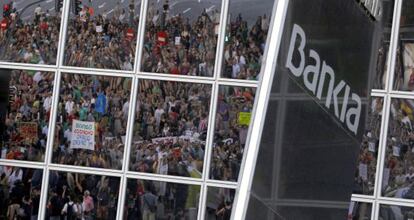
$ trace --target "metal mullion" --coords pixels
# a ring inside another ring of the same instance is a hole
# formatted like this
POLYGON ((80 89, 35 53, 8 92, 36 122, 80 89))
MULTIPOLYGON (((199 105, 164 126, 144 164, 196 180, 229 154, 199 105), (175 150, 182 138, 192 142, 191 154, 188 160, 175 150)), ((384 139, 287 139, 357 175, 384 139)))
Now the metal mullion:
POLYGON ((186 179, 174 178, 170 176, 162 175, 158 175, 156 176, 152 175, 148 175, 136 173, 127 172, 129 173, 125 174, 126 178, 129 179, 135 179, 153 181, 163 182, 172 183, 182 184, 191 185, 196 185, 201 186, 203 185, 203 181, 198 179, 192 179, 188 178, 186 179))
POLYGON ((387 94, 386 92, 374 91, 372 90, 370 95, 373 96, 378 97, 380 97, 384 98, 387 94))
POLYGON ((219 81, 217 83, 221 85, 227 86, 244 87, 253 88, 257 88, 258 86, 258 84, 256 83, 238 82, 230 81, 217 80, 219 81))
POLYGON ((373 220, 377 220, 378 218, 379 211, 379 207, 378 203, 374 200, 372 204, 371 214, 371 218, 369 219, 373 220))
POLYGON ((224 56, 223 55, 225 42, 225 38, 227 25, 227 20, 229 8, 230 0, 222 0, 222 2, 220 14, 220 20, 218 37, 217 42, 214 71, 213 76, 215 80, 220 79, 221 77, 223 60, 224 56))
POLYGON ((259 82, 256 80, 245 80, 235 79, 223 78, 219 78, 218 81, 222 83, 232 83, 245 84, 254 86, 258 86, 259 82))
POLYGON ((61 73, 59 70, 54 73, 54 83, 53 88, 51 108, 49 118, 48 131, 48 135, 45 152, 44 161, 45 165, 44 174, 42 181, 43 186, 41 190, 41 199, 39 204, 39 208, 38 219, 45 219, 47 201, 49 181, 49 164, 51 163, 52 157, 53 149, 55 134, 56 123, 58 111, 58 106, 60 95, 59 90, 60 92, 60 85, 61 73))
POLYGON ((142 55, 144 44, 145 36, 146 22, 147 18, 148 4, 149 0, 141 0, 140 17, 138 29, 137 40, 137 45, 135 61, 134 68, 134 74, 140 74, 142 59, 142 55))
POLYGON ((413 92, 403 91, 389 91, 391 92, 387 93, 393 97, 397 97, 412 98, 414 97, 414 93, 413 92))
POLYGON ((207 181, 205 184, 206 186, 211 187, 221 188, 232 189, 236 190, 237 188, 237 183, 236 183, 229 185, 225 185, 221 183, 211 182, 212 181, 207 181))
POLYGON ((219 187, 230 188, 237 188, 238 185, 237 182, 224 181, 218 180, 208 180, 210 179, 206 180, 206 184, 210 185, 221 186, 219 187))
POLYGON ((402 1, 404 0, 395 0, 393 20, 392 25, 390 43, 387 65, 388 66, 386 76, 386 86, 385 88, 387 92, 389 92, 393 90, 395 71, 396 61, 397 53, 396 55, 398 45, 400 22, 401 13, 402 9, 402 1))
POLYGON ((164 73, 145 72, 138 71, 138 76, 139 74, 140 78, 145 77, 149 77, 164 78, 168 79, 169 78, 179 79, 188 80, 207 81, 214 82, 214 78, 210 77, 199 76, 183 75, 179 75, 164 73))
POLYGON ((118 208, 122 211, 117 213, 117 219, 123 219, 123 205, 121 205, 125 203, 125 197, 127 185, 127 181, 126 174, 129 168, 130 156, 131 149, 132 144, 131 144, 133 136, 133 132, 135 119, 135 113, 136 101, 138 96, 137 91, 138 93, 138 79, 135 75, 133 78, 132 85, 128 116, 127 129, 126 138, 123 157, 123 164, 122 168, 123 172, 121 183, 120 188, 119 195, 118 208))
POLYGON ((369 199, 361 198, 353 197, 351 201, 355 202, 359 202, 372 204, 373 202, 373 201, 370 197, 369 199))
POLYGON ((354 199, 358 200, 361 199, 370 200, 372 203, 375 199, 376 198, 372 195, 355 194, 354 194, 352 194, 352 196, 351 200, 353 201, 354 199))
POLYGON ((414 209, 414 200, 407 199, 403 199, 393 198, 383 197, 385 198, 382 198, 377 201, 379 203, 379 207, 381 205, 401 206, 408 207, 413 207, 414 209))
POLYGON ((145 39, 141 37, 145 35, 145 33, 142 29, 142 25, 143 26, 145 27, 146 7, 147 4, 146 4, 148 0, 139 0, 140 2, 139 21, 138 28, 137 26, 136 40, 136 44, 134 62, 133 69, 133 73, 136 74, 140 68, 141 62, 140 58, 139 60, 140 55, 139 54, 140 48, 143 48, 143 41, 141 40, 145 39))
POLYGON ((209 177, 210 170, 211 158, 212 149, 214 144, 215 122, 216 117, 215 117, 217 110, 218 93, 219 89, 219 85, 215 84, 214 84, 212 88, 212 93, 210 106, 209 117, 207 136, 205 148, 202 179, 204 183, 209 177))
MULTIPOLYGON (((57 55, 56 60, 56 67, 58 68, 62 66, 63 64, 65 48, 66 36, 68 23, 68 19, 70 14, 70 1, 72 0, 64 0, 64 2, 62 10, 60 13, 61 13, 61 19, 60 34, 59 38, 57 55)), ((54 9, 57 10, 59 9, 54 9)))
POLYGON ((22 63, 14 63, 0 62, 0 68, 15 70, 35 70, 46 71, 51 72, 56 70, 56 67, 54 66, 42 65, 38 65, 22 63))
POLYGON ((140 79, 149 80, 171 81, 178 82, 195 83, 204 84, 208 84, 213 85, 215 81, 211 80, 207 80, 198 78, 177 77, 165 74, 164 75, 166 76, 161 76, 150 74, 146 74, 144 75, 138 75, 139 80, 140 79))
POLYGON ((271 36, 268 47, 273 49, 270 53, 266 55, 266 61, 263 61, 263 70, 260 79, 259 91, 256 92, 256 96, 258 97, 255 102, 255 106, 252 112, 254 116, 253 122, 250 129, 246 143, 246 155, 247 155, 241 167, 242 172, 238 175, 240 180, 238 184, 239 188, 236 190, 235 203, 232 213, 232 219, 237 220, 241 220, 245 218, 247 211, 247 207, 250 194, 250 190, 252 183, 259 147, 260 134, 263 130, 263 125, 270 95, 271 83, 275 74, 275 68, 282 37, 285 18, 289 2, 289 0, 279 0, 274 4, 273 11, 273 16, 271 22, 269 35, 271 36), (240 210, 237 213, 236 210, 240 210))
POLYGON ((116 77, 132 77, 132 74, 127 72, 112 70, 108 71, 101 69, 82 68, 74 67, 62 67, 61 66, 60 71, 66 73, 78 74, 95 75, 107 76, 116 77))
POLYGON ((79 174, 96 175, 113 177, 120 177, 122 176, 122 172, 108 172, 108 170, 100 169, 85 169, 85 167, 70 166, 66 165, 56 164, 51 164, 48 166, 49 170, 50 170, 62 172, 79 173, 79 174))
POLYGON ((164 179, 168 179, 182 181, 186 181, 202 183, 204 179, 200 178, 196 178, 180 176, 167 175, 163 174, 151 173, 140 172, 132 171, 126 171, 126 175, 133 176, 137 176, 149 178, 156 180, 157 179, 161 180, 164 179))
POLYGON ((30 161, 16 160, 0 159, 0 166, 9 166, 25 168, 36 169, 43 169, 44 167, 44 163, 42 163, 30 161))
POLYGON ((201 188, 203 193, 203 196, 200 197, 200 201, 199 208, 200 206, 198 213, 198 219, 200 220, 204 220, 205 218, 206 208, 207 208, 206 206, 208 194, 208 186, 205 184, 203 184, 201 188))

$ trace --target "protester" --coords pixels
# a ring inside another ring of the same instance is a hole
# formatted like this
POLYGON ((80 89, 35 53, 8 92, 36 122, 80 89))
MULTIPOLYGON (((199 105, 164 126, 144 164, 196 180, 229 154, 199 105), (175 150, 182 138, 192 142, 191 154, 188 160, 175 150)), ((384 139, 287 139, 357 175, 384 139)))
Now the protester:
POLYGON ((165 81, 139 80, 138 97, 136 108, 134 128, 134 134, 132 144, 130 169, 134 171, 170 175, 189 176, 200 179, 203 166, 205 147, 206 134, 208 126, 208 117, 210 105, 211 93, 211 86, 206 84, 199 84, 165 81))
POLYGON ((7 107, 7 113, 0 117, 4 122, 4 131, 1 135, 1 140, 0 147, 2 159, 38 161, 44 161, 44 155, 47 140, 49 119, 51 111, 54 74, 50 72, 19 70, 12 70, 7 74, 10 74, 9 83, 9 92, 8 103, 4 103, 7 107))
POLYGON ((231 181, 237 181, 243 156, 245 143, 246 145, 247 134, 250 122, 251 112, 253 108, 255 92, 255 88, 249 88, 225 86, 221 86, 219 94, 216 115, 216 120, 214 140, 210 171, 210 178, 218 180, 231 181))
POLYGON ((112 169, 121 169, 122 165, 129 106, 132 79, 128 78, 78 74, 62 74, 62 80, 60 90, 60 97, 58 105, 58 113, 55 134, 55 143, 53 149, 53 163, 112 169), (77 136, 73 132, 77 125, 82 125, 86 123, 91 123, 90 135, 85 137, 81 135, 77 136), (74 140, 79 140, 76 138, 92 138, 92 143, 81 141, 80 145, 76 145, 74 140))
POLYGON ((370 109, 369 107, 368 120, 366 126, 366 131, 364 135, 360 146, 360 150, 355 174, 355 180, 354 193, 368 195, 372 195, 374 191, 375 182, 376 178, 376 170, 378 154, 381 124, 383 104, 383 99, 378 97, 376 98, 372 98, 370 109))
MULTIPOLYGON (((58 47, 61 13, 57 12, 52 13, 40 7, 40 5, 31 7, 25 10, 34 10, 31 18, 27 19, 26 15, 24 20, 20 13, 22 13, 21 8, 15 8, 16 4, 9 3, 9 16, 5 17, 2 17, 2 21, 7 23, 7 28, 0 28, 0 59, 7 61, 28 63, 37 64, 56 64, 57 50, 58 47)), ((34 0, 30 0, 30 2, 35 2, 34 0)))
POLYGON ((90 220, 94 219, 103 220, 109 220, 116 219, 118 194, 120 181, 119 178, 113 177, 101 176, 85 174, 50 171, 47 208, 46 213, 46 218, 51 220, 55 219, 59 220, 63 219, 68 220, 90 220))
POLYGON ((37 219, 39 211, 40 197, 42 179, 43 171, 39 169, 33 169, 5 166, 0 166, 0 219, 28 219, 33 220, 37 219))
POLYGON ((142 61, 143 63, 142 69, 146 72, 164 73, 184 75, 201 76, 213 76, 214 70, 218 33, 218 29, 220 17, 220 12, 217 10, 210 10, 204 9, 202 13, 191 17, 185 13, 179 13, 175 15, 173 11, 165 12, 163 8, 163 4, 154 4, 154 1, 149 5, 146 23, 146 33, 144 39, 144 45, 142 61))
POLYGON ((407 99, 392 99, 388 129, 388 136, 387 141, 383 175, 383 183, 382 187, 384 196, 408 199, 414 199, 414 187, 413 183, 414 171, 414 143, 413 126, 414 115, 413 111, 414 107, 414 101, 407 99))
POLYGON ((197 219, 197 215, 200 196, 200 186, 153 181, 129 179, 128 181, 124 209, 124 220, 144 220, 167 219, 197 219))
POLYGON ((233 189, 219 188, 213 187, 209 187, 208 190, 207 203, 206 205, 207 207, 205 220, 230 220, 232 209, 235 194, 235 190, 233 189))
POLYGON ((109 69, 133 70, 136 44, 136 38, 139 20, 139 15, 128 9, 122 8, 118 2, 117 6, 113 9, 113 13, 103 12, 105 13, 95 15, 93 10, 85 4, 79 13, 70 17, 67 32, 67 38, 65 46, 65 54, 64 61, 65 65, 81 67, 109 69))
POLYGON ((257 17, 256 23, 250 25, 246 19, 245 21, 241 14, 238 14, 236 18, 232 18, 228 24, 226 32, 226 37, 224 53, 224 58, 223 77, 228 78, 239 79, 258 80, 265 48, 270 21, 266 14, 257 17))

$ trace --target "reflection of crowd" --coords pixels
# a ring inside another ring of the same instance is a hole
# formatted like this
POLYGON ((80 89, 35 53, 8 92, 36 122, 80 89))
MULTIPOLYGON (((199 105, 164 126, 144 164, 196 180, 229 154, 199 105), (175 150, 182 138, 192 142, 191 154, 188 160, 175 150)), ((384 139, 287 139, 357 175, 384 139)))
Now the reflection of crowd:
POLYGON ((247 137, 249 122, 243 122, 241 114, 246 113, 250 113, 252 110, 254 102, 255 90, 250 88, 232 87, 225 86, 220 88, 216 116, 216 121, 214 143, 212 155, 212 161, 210 175, 212 179, 231 181, 237 181, 247 137))
POLYGON ((68 220, 90 220, 94 219, 103 220, 116 219, 119 185, 119 178, 102 176, 91 175, 72 173, 65 173, 54 171, 50 171, 49 180, 48 200, 46 214, 46 219, 55 220, 59 220, 63 219, 68 220))
POLYGON ((227 78, 242 79, 248 79, 252 80, 257 79, 261 69, 262 57, 264 52, 269 24, 269 20, 265 13, 263 16, 259 16, 255 24, 249 26, 248 22, 243 19, 241 14, 239 14, 236 19, 232 20, 227 27, 227 32, 229 39, 226 40, 224 52, 224 71, 223 76, 227 78))
POLYGON ((219 220, 230 220, 235 193, 235 189, 218 188, 210 187, 209 189, 208 187, 207 205, 206 218, 204 219, 210 220, 214 219, 219 220))
POLYGON ((379 219, 382 220, 409 220, 414 218, 414 209, 411 207, 398 206, 394 206, 382 205, 379 212, 379 219))
POLYGON ((151 181, 135 180, 130 179, 128 182, 125 202, 124 215, 124 219, 131 220, 144 220, 167 219, 176 220, 193 219, 197 219, 198 208, 200 193, 200 186, 151 181))
POLYGON ((136 39, 136 35, 139 17, 135 17, 131 12, 128 13, 117 4, 116 8, 114 9, 113 16, 109 16, 107 12, 99 15, 93 15, 93 10, 85 5, 78 15, 70 20, 68 28, 68 35, 65 49, 65 64, 71 66, 112 69, 132 70, 134 62, 136 39))
POLYGON ((0 220, 29 219, 37 219, 39 210, 41 186, 42 180, 42 170, 35 169, 37 170, 16 167, 0 166, 0 220))
POLYGON ((0 29, 0 59, 9 61, 39 64, 56 64, 57 49, 59 37, 60 21, 60 14, 57 16, 52 14, 48 11, 43 11, 39 4, 34 10, 32 21, 22 20, 19 11, 10 4, 12 8, 9 10, 12 12, 8 18, 2 18, 8 20, 8 27, 4 29, 0 29))
POLYGON ((56 138, 53 155, 53 162, 57 163, 92 167, 121 169, 129 106, 129 98, 131 86, 131 78, 101 76, 77 74, 62 74, 62 85, 60 91, 60 96, 58 110, 56 138), (71 136, 73 120, 92 122, 95 124, 95 146, 88 146, 95 150, 85 149, 71 148, 71 136))
POLYGON ((150 72, 176 74, 182 75, 213 76, 218 32, 215 30, 218 26, 219 22, 220 13, 216 10, 209 14, 206 9, 193 21, 181 14, 175 16, 165 15, 161 9, 157 10, 155 4, 149 5, 146 27, 146 31, 143 56, 143 71, 150 72))
POLYGON ((1 158, 6 159, 11 159, 37 161, 42 161, 45 152, 48 128, 48 124, 52 100, 52 91, 54 75, 53 73, 29 71, 24 71, 12 70, 9 83, 9 101, 5 118, 5 130, 2 135, 2 143, 0 143, 1 154, 1 158), (22 130, 26 125, 33 125, 35 129, 29 133, 23 133, 22 130))
POLYGON ((410 199, 414 199, 414 132, 413 128, 414 112, 413 114, 414 107, 414 103, 412 100, 398 99, 392 99, 390 119, 388 130, 389 129, 384 170, 383 177, 383 194, 388 197, 393 197, 410 199))
POLYGON ((376 175, 376 170, 379 140, 382 114, 383 102, 383 98, 373 98, 372 101, 370 111, 369 110, 368 122, 366 125, 366 131, 360 146, 360 150, 356 168, 355 183, 354 193, 363 194, 373 194, 376 175))
POLYGON ((133 142, 131 154, 131 169, 135 171, 144 172, 195 177, 200 178, 203 165, 207 127, 211 93, 211 85, 175 82, 159 81, 141 80, 139 86, 133 142))

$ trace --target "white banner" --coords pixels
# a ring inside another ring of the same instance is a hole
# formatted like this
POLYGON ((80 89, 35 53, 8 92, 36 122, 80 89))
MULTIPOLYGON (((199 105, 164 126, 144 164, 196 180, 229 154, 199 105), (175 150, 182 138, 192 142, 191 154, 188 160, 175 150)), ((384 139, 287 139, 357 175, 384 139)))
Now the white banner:
POLYGON ((71 139, 70 148, 75 149, 81 149, 94 150, 95 142, 95 123, 93 122, 87 122, 75 120, 73 120, 72 127, 72 132, 71 139))

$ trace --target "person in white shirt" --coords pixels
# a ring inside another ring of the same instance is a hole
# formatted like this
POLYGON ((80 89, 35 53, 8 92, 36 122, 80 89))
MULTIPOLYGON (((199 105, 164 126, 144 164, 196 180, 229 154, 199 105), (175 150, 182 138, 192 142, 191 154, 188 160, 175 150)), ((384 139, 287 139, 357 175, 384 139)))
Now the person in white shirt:
POLYGON ((68 114, 69 114, 73 111, 74 105, 75 104, 73 100, 72 101, 72 97, 69 97, 68 100, 65 105, 65 109, 67 113, 68 114))

